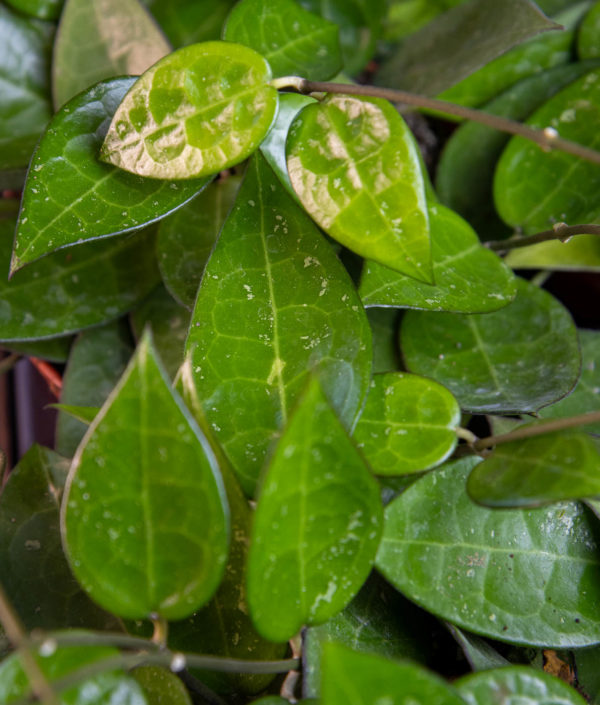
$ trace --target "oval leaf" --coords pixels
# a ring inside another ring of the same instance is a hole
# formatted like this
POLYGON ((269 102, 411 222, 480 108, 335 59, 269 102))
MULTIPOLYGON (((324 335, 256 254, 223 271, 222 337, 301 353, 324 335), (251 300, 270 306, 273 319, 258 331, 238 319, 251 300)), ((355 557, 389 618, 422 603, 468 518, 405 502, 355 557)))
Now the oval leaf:
POLYGON ((224 39, 251 47, 263 56, 268 61, 275 76, 298 75, 313 81, 324 81, 336 75, 342 68, 342 59, 338 38, 339 30, 337 25, 302 9, 294 0, 240 0, 229 15, 223 33, 224 39))
POLYGON ((145 73, 124 98, 114 116, 102 149, 102 159, 135 174, 160 179, 187 179, 216 173, 242 161, 256 149, 269 130, 277 110, 277 91, 267 84, 271 79, 271 71, 267 61, 252 49, 230 42, 207 42, 180 49, 161 60, 145 73))
POLYGON ((492 702, 496 705, 517 705, 525 702, 535 705, 583 705, 587 702, 579 693, 558 678, 552 676, 545 672, 522 666, 512 666, 505 668, 489 670, 469 675, 459 679, 454 684, 462 699, 469 705, 487 705, 492 702))
POLYGON ((577 431, 562 431, 498 445, 491 455, 475 468, 469 477, 467 488, 470 497, 478 503, 493 507, 507 507, 534 506, 564 500, 600 496, 600 454, 593 440, 585 434, 577 431))
POLYGON ((262 484, 254 521, 248 561, 248 603, 252 619, 258 631, 272 641, 284 641, 294 636, 304 624, 317 624, 325 621, 342 609, 358 591, 368 576, 380 538, 382 511, 378 485, 326 400, 315 377, 291 418, 275 450, 262 484))
POLYGON ((383 100, 334 95, 315 105, 307 106, 298 116, 291 127, 287 145, 289 175, 293 186, 306 210, 327 233, 354 252, 422 281, 432 283, 431 253, 424 183, 417 150, 407 127, 395 108, 383 100))
POLYGON ((355 439, 375 474, 388 475, 408 474, 428 469, 443 462, 453 451, 457 443, 456 429, 460 423, 461 414, 458 404, 450 392, 441 385, 427 378, 403 373, 390 373, 374 376, 367 400, 354 432, 355 439))
MULTIPOLYGON (((498 163, 494 183, 494 196, 497 209, 503 220, 511 226, 517 226, 527 233, 545 230, 557 222, 580 223, 594 223, 600 215, 600 207, 597 196, 600 185, 600 166, 559 151, 546 152, 524 138, 516 137, 509 142, 498 163)), ((600 120, 600 69, 595 69, 571 84, 544 104, 526 123, 534 127, 555 129, 564 138, 595 149, 598 144, 598 132, 596 126, 600 120)))
POLYGON ((157 613, 169 619, 182 619, 209 600, 219 584, 227 558, 228 524, 227 506, 214 455, 189 414, 171 390, 166 375, 157 362, 147 334, 120 381, 90 427, 73 461, 62 506, 62 529, 66 552, 75 575, 94 600, 116 614, 134 619, 157 613))
POLYGON ((142 666, 135 669, 131 672, 132 677, 138 682, 142 689, 147 701, 147 705, 192 705, 192 700, 188 691, 180 678, 174 673, 164 668, 156 666, 142 666))
POLYGON ((600 641, 600 560, 598 552, 598 527, 578 503, 564 503, 555 507, 532 510, 487 509, 472 503, 464 488, 466 477, 480 459, 472 456, 449 464, 416 481, 387 507, 383 536, 376 564, 385 577, 406 596, 433 613, 470 631, 507 642, 561 648, 589 645, 600 641))
POLYGON ((408 705, 465 705, 452 687, 435 674, 416 664, 389 660, 373 654, 359 654, 339 644, 327 644, 325 648, 322 684, 322 701, 323 705, 362 705, 402 703, 408 705))
POLYGON ((101 80, 121 75, 139 75, 164 56, 170 52, 170 46, 144 6, 137 0, 104 0, 100 3, 83 0, 66 0, 54 46, 52 72, 54 105, 57 109, 78 93, 101 80))
POLYGON ((230 460, 246 493, 252 493, 269 444, 277 437, 306 382, 310 369, 319 366, 324 390, 346 427, 350 427, 366 394, 371 374, 371 342, 368 322, 349 276, 308 216, 290 198, 262 157, 257 154, 249 167, 237 199, 205 271, 192 318, 186 347, 192 356, 195 383, 208 420, 230 460))
POLYGON ((400 334, 401 348, 409 371, 434 378, 445 386, 455 395, 463 409, 479 413, 513 413, 534 411, 568 394, 578 379, 580 355, 576 329, 568 312, 552 295, 519 278, 516 299, 502 310, 482 315, 467 315, 408 311, 403 320, 400 334))
POLYGON ((438 204, 429 208, 434 284, 427 284, 401 274, 374 262, 367 262, 362 274, 359 292, 365 306, 385 306, 465 313, 481 313, 496 310, 508 304, 516 296, 516 282, 512 272, 497 255, 481 245, 475 232, 458 214, 438 204))
POLYGON ((97 153, 111 117, 123 96, 136 79, 124 78, 100 83, 77 97, 56 114, 36 150, 28 173, 15 240, 11 272, 52 251, 90 239, 101 238, 136 229, 160 218, 179 207, 195 195, 208 183, 207 179, 191 181, 186 184, 158 182, 126 174, 97 160, 97 153))

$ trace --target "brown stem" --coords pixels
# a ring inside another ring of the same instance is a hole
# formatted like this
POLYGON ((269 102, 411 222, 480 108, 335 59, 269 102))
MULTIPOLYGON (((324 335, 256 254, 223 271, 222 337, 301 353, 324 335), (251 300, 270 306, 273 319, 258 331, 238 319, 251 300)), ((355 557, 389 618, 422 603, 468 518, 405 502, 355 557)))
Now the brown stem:
POLYGON ((532 245, 547 241, 556 240, 566 242, 573 236, 583 234, 600 235, 600 225, 596 224, 578 224, 569 226, 564 223, 556 223, 552 229, 547 230, 527 236, 518 236, 507 240, 489 241, 483 243, 485 247, 497 252, 501 252, 532 245))

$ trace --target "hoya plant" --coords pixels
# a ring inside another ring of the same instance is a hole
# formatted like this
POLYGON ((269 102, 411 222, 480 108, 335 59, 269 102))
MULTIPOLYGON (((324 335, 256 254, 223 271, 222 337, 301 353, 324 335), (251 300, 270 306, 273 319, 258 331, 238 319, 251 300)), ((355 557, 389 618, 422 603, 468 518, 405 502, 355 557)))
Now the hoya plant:
POLYGON ((41 372, 54 397, 55 431, 52 445, 35 444, 19 459, 0 453, 0 704, 163 705, 262 703, 506 705, 600 704, 600 337, 598 312, 586 319, 553 284, 565 270, 574 289, 597 283, 600 266, 600 2, 507 0, 239 0, 8 0, 0 3, 0 336, 3 374, 29 358, 41 372))

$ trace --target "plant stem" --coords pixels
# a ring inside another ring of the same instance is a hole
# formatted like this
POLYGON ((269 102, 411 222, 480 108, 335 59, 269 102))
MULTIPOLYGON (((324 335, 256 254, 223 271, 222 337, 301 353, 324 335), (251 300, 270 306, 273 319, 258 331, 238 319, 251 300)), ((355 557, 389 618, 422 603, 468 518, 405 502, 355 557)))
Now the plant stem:
POLYGON ((556 419, 552 419, 533 425, 528 425, 525 427, 519 427, 507 433, 494 436, 494 435, 478 440, 472 444, 472 448, 476 451, 483 450, 491 447, 497 445, 566 429, 598 422, 600 422, 600 411, 595 411, 571 417, 556 419))
POLYGON ((21 355, 17 353, 13 353, 0 360, 0 375, 4 374, 10 371, 20 359, 21 355))
POLYGON ((518 236, 507 240, 489 241, 482 244, 493 251, 499 252, 511 250, 516 248, 525 247, 547 241, 556 240, 566 242, 573 236, 583 234, 600 235, 600 225, 596 224, 578 224, 569 226, 565 223, 556 223, 551 229, 527 236, 518 236))
POLYGON ((448 102, 404 91, 373 86, 310 81, 296 76, 289 76, 271 80, 271 85, 277 89, 292 88, 303 94, 318 93, 333 93, 373 97, 444 113, 483 124, 497 130, 522 137, 536 143, 545 151, 556 149, 596 164, 600 164, 600 152, 571 141, 562 139, 554 128, 537 129, 502 117, 448 102))
POLYGON ((0 585, 0 622, 4 628, 6 635, 21 657, 21 663, 31 687, 31 696, 49 705, 60 705, 54 690, 40 668, 29 647, 26 633, 20 621, 8 599, 2 585, 0 585))
POLYGON ((153 629, 154 629, 151 641, 162 648, 166 648, 168 631, 168 623, 166 619, 159 615, 152 615, 151 620, 153 624, 153 629))

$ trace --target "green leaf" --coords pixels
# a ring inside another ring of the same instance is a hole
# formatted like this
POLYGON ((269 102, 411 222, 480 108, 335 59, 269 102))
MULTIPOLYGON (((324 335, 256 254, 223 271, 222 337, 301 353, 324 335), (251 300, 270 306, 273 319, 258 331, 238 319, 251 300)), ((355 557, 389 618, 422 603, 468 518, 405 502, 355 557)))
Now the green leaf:
MULTIPOLYGON (((134 679, 126 675, 121 669, 113 669, 87 678, 62 691, 58 699, 58 705, 126 705, 148 705, 140 687, 134 679)), ((81 669, 118 656, 119 652, 115 648, 100 646, 87 647, 61 647, 48 656, 40 646, 41 653, 35 657, 39 667, 44 675, 50 682, 58 681, 81 669)), ((31 696, 29 681, 22 663, 20 654, 14 653, 0 663, 0 701, 5 705, 18 701, 27 696, 31 696)))
POLYGON ((431 626, 423 612, 419 611, 374 572, 359 593, 346 608, 322 625, 307 629, 303 636, 303 693, 310 697, 317 697, 320 691, 322 651, 326 643, 332 642, 343 644, 359 652, 372 653, 391 658, 410 658, 420 660, 430 657, 431 646, 428 639, 424 638, 431 626))
POLYGON ((145 335, 120 381, 90 427, 73 461, 67 484, 61 517, 64 544, 68 559, 78 580, 94 600, 116 614, 134 619, 143 618, 155 612, 169 619, 182 619, 209 600, 220 582, 227 557, 228 511, 217 465, 211 450, 190 415, 170 388, 168 379, 157 361, 148 335, 145 335))
POLYGON ((142 4, 137 0, 103 0, 102 4, 81 0, 66 0, 62 14, 54 48, 52 74, 54 104, 57 109, 77 94, 101 80, 124 75, 139 75, 164 56, 170 52, 170 46, 142 4))
MULTIPOLYGON (((118 621, 91 602, 75 581, 63 554, 59 526, 59 504, 69 465, 68 460, 46 448, 34 444, 9 475, 0 497, 0 582, 27 629, 52 629, 85 626, 89 628, 120 630, 118 621)), ((0 702, 7 702, 0 696, 0 702)))
POLYGON ((600 466, 600 454, 593 440, 583 432, 570 430, 514 441, 499 445, 492 454, 473 470, 467 484, 468 493, 475 502, 492 507, 511 507, 534 506, 565 500, 600 496, 600 478, 597 473, 600 466))
POLYGON ((101 83, 78 96, 56 114, 36 150, 28 173, 16 237, 11 272, 54 250, 94 238, 101 238, 140 228, 172 212, 194 196, 208 183, 207 178, 183 183, 155 181, 127 174, 97 160, 97 153, 115 109, 135 79, 123 78, 101 83))
POLYGON ((397 334, 399 318, 399 312, 391 308, 370 308, 366 311, 372 333, 373 343, 373 373, 390 372, 401 369, 397 340, 397 334))
MULTIPOLYGON (((578 330, 581 347, 582 361, 581 374, 577 383, 571 394, 555 403, 541 410, 539 414, 542 418, 563 418, 597 410, 599 406, 600 384, 600 331, 578 330)), ((600 423, 583 426, 586 432, 600 435, 600 423)))
POLYGON ((337 25, 303 9, 291 0, 241 0, 235 6, 227 18, 223 34, 224 39, 248 46, 264 56, 271 67, 274 76, 299 75, 309 80, 322 81, 332 78, 342 69, 342 56, 338 38, 339 32, 337 25))
POLYGON ((553 271, 587 271, 596 272, 600 270, 600 240, 597 235, 590 235, 582 234, 572 238, 567 243, 556 240, 547 241, 509 251, 504 259, 508 266, 514 269, 545 269, 553 271))
POLYGON ((323 705, 346 705, 350 702, 354 705, 372 705, 376 703, 398 703, 414 705, 465 705, 455 690, 438 676, 413 663, 388 660, 374 654, 360 654, 338 644, 328 644, 325 648, 323 671, 322 700, 323 705))
POLYGON ((206 42, 181 49, 164 58, 143 74, 120 104, 110 126, 102 150, 102 159, 135 174, 161 179, 186 179, 214 174, 242 161, 256 149, 271 127, 277 111, 277 91, 269 85, 272 75, 267 61, 251 48, 228 42, 206 42))
POLYGON ((248 562, 248 607, 257 630, 267 638, 276 641, 288 640, 304 626, 324 622, 346 606, 367 579, 380 538, 382 511, 378 485, 326 400, 317 378, 313 378, 284 431, 263 478, 254 520, 248 562))
POLYGON ((171 0, 167 3, 162 0, 144 0, 166 35, 176 49, 184 45, 220 39, 223 24, 228 13, 237 0, 171 0))
MULTIPOLYGON (((510 139, 509 135, 476 122, 465 122, 456 129, 445 145, 436 170, 436 186, 441 201, 467 219, 485 240, 498 238, 511 230, 500 221, 493 206, 492 187, 495 167, 504 147, 510 139)), ((592 68, 590 62, 565 65, 541 72, 520 81, 481 108, 486 112, 519 121, 523 121, 537 108, 560 90, 592 68)), ((514 254, 528 253, 532 248, 515 249, 514 254)), ((511 265, 512 251, 507 261, 511 265)))
MULTIPOLYGON (((155 286, 159 276, 153 254, 154 232, 144 231, 131 237, 101 242, 91 242, 80 246, 73 250, 56 252, 13 276, 9 282, 0 276, 0 340, 17 341, 63 336, 117 318, 135 305, 155 286)), ((6 272, 9 268, 14 222, 0 221, 0 270, 6 272)))
POLYGON ((516 45, 540 32, 560 28, 557 24, 545 17, 535 5, 527 0, 506 0, 496 3, 490 3, 486 0, 471 0, 453 8, 434 19, 400 46, 382 66, 377 76, 377 84, 428 95, 437 95, 516 45))
MULTIPOLYGON (((597 193, 600 186, 600 166, 559 151, 544 152, 538 146, 516 136, 509 143, 498 163, 494 183, 494 196, 497 209, 503 220, 513 226, 519 226, 526 234, 548 229, 557 221, 572 223, 594 222, 600 215, 597 193)), ((595 149, 600 143, 600 136, 595 127, 600 118, 600 70, 595 69, 568 86, 548 101, 527 120, 528 125, 540 128, 550 127, 558 132, 561 137, 595 149)))
POLYGON ((600 31, 600 2, 596 2, 586 15, 580 25, 578 30, 577 43, 577 52, 580 59, 595 59, 600 57, 600 42, 598 39, 600 31))
POLYGON ((7 0, 7 3, 19 11, 43 20, 55 20, 59 17, 63 4, 63 0, 7 0))
POLYGON ((490 645, 487 641, 475 635, 460 629, 454 625, 448 624, 447 627, 463 651, 466 658, 473 670, 478 671, 510 665, 510 663, 494 649, 490 645))
POLYGON ((434 284, 425 283, 406 276, 374 262, 367 262, 362 274, 359 292, 365 306, 385 306, 465 313, 482 313, 496 310, 508 304, 516 296, 516 283, 512 271, 489 249, 482 247, 475 232, 459 215, 441 205, 429 206, 434 284))
POLYGON ((91 406, 80 406, 57 403, 48 405, 51 407, 64 412, 71 417, 78 420, 83 423, 86 427, 89 426, 99 411, 99 407, 91 406))
POLYGON ((419 30, 437 16, 455 6, 465 2, 465 0, 397 0, 390 4, 385 23, 385 28, 384 38, 396 42, 419 30))
POLYGON ((588 6, 588 1, 577 3, 553 19, 562 26, 562 30, 543 34, 533 38, 508 51, 440 94, 439 98, 450 102, 468 106, 477 106, 491 99, 518 81, 529 76, 545 72, 549 69, 570 62, 575 32, 575 27, 588 6))
POLYGON ((95 417, 98 408, 103 404, 122 374, 133 352, 131 337, 127 327, 122 322, 115 322, 105 326, 92 329, 81 334, 73 345, 64 375, 60 400, 62 404, 71 407, 87 407, 95 410, 93 416, 85 424, 69 413, 59 413, 56 426, 55 447, 58 452, 67 457, 73 456, 91 421, 95 417))
POLYGON ((578 503, 567 503, 534 510, 486 509, 475 504, 468 498, 464 486, 467 475, 481 459, 471 456, 448 464, 416 481, 387 507, 384 532, 376 564, 385 577, 407 597, 431 612, 469 631, 512 643, 564 648, 590 645, 600 641, 600 561, 598 557, 598 526, 578 503))
POLYGON ((28 341, 21 343, 13 342, 1 343, 0 348, 21 354, 27 356, 39 357, 50 361, 63 363, 67 361, 69 354, 71 344, 74 339, 70 336, 61 337, 38 341, 28 341))
POLYGON ((0 123, 0 170, 16 169, 27 165, 35 145, 51 116, 48 78, 53 27, 48 24, 21 17, 4 6, 0 6, 0 103, 2 107, 2 119, 0 123))
POLYGON ((216 241, 221 228, 235 200, 241 179, 232 175, 225 179, 213 182, 196 198, 172 215, 161 221, 157 244, 157 254, 159 266, 165 285, 173 297, 184 306, 191 309, 195 302, 197 291, 204 268, 216 241))
POLYGON ((576 690, 557 678, 542 671, 538 671, 526 666, 513 666, 506 668, 496 669, 468 675, 455 681, 455 686, 463 700, 469 705, 487 705, 492 702, 498 705, 516 705, 527 702, 537 705, 583 705, 587 702, 576 690))
POLYGON ((306 210, 328 234, 355 252, 422 281, 432 282, 431 253, 424 185, 418 154, 408 128, 394 107, 384 100, 334 95, 317 104, 307 106, 294 121, 288 139, 288 170, 292 184, 306 210))
POLYGON ((597 646, 591 649, 579 650, 574 654, 576 667, 577 680, 580 692, 584 693, 591 705, 598 705, 600 702, 600 650, 597 646))
POLYGON ((159 285, 138 307, 131 312, 131 323, 136 338, 140 339, 146 326, 152 330, 154 343, 169 377, 174 378, 184 359, 184 348, 190 320, 190 312, 175 301, 162 285, 159 285))
POLYGON ((461 414, 459 406, 452 394, 441 385, 427 378, 398 372, 374 376, 367 400, 354 432, 354 438, 376 475, 400 475, 422 471, 438 465, 451 455, 457 444, 456 428, 460 425, 461 414))
POLYGON ((268 448, 284 426, 312 368, 318 368, 325 393, 347 428, 351 427, 368 389, 371 371, 371 339, 363 307, 346 272, 309 217, 294 204, 260 154, 255 156, 249 167, 236 202, 205 271, 198 295, 186 348, 191 353, 195 383, 208 420, 228 456, 246 493, 252 494, 268 448))
POLYGON ((192 700, 185 686, 178 676, 167 669, 155 666, 142 666, 133 670, 131 674, 141 687, 146 699, 147 705, 192 705, 192 700))
POLYGON ((410 311, 403 318, 400 335, 400 343, 406 365, 410 371, 432 378, 444 384, 456 397, 462 409, 478 413, 523 413, 535 411, 567 395, 579 377, 580 359, 577 333, 569 312, 547 292, 520 278, 517 283, 517 298, 502 310, 483 315, 467 315, 410 311))

